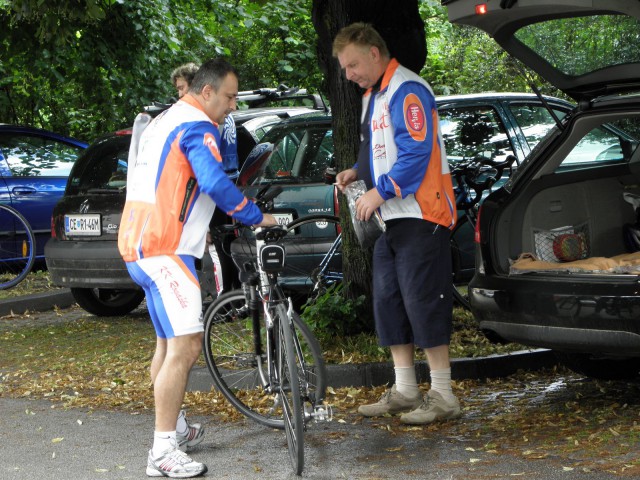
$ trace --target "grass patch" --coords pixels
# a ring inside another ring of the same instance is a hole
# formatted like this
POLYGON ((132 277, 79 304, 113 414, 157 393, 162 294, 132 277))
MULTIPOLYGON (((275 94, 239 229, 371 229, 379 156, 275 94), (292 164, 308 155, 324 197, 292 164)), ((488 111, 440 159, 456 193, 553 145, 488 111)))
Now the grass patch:
MULTIPOLYGON (((577 472, 604 471, 636 478, 640 473, 640 463, 633 453, 640 439, 638 409, 639 387, 633 383, 587 381, 555 369, 548 372, 521 372, 504 379, 453 381, 454 391, 464 405, 464 421, 446 422, 423 427, 403 426, 396 417, 383 417, 371 423, 372 428, 386 428, 394 435, 403 434, 417 442, 437 436, 451 438, 465 438, 471 449, 488 454, 512 455, 527 460, 561 458, 577 472)), ((145 310, 121 318, 100 318, 84 313, 78 307, 43 314, 4 317, 0 321, 7 321, 0 333, 0 397, 47 398, 55 406, 132 411, 137 412, 153 409, 153 394, 148 370, 155 345, 155 333, 145 310), (71 321, 52 321, 55 315, 77 318, 71 321)), ((375 336, 362 334, 334 339, 324 345, 324 355, 331 363, 355 363, 387 360, 387 349, 378 347, 375 336)), ((491 345, 478 330, 472 315, 457 308, 454 312, 454 332, 451 350, 453 357, 486 355, 524 347, 491 345)), ((382 386, 373 388, 355 387, 328 389, 327 401, 334 406, 335 420, 344 423, 359 421, 356 412, 358 405, 375 401, 386 388, 382 386)), ((192 414, 212 416, 217 421, 233 421, 244 418, 213 388, 209 391, 187 392, 184 404, 192 414)), ((251 399, 252 392, 244 392, 246 402, 251 399)))
POLYGON ((24 280, 14 287, 4 290, 0 290, 0 300, 37 293, 47 292, 59 288, 52 284, 50 278, 48 271, 39 270, 30 272, 28 276, 24 280))

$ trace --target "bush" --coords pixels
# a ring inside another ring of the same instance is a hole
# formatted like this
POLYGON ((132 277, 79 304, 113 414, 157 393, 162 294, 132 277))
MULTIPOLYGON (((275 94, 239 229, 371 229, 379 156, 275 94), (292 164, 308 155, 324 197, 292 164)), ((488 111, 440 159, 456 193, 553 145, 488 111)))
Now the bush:
POLYGON ((302 308, 301 316, 304 320, 314 331, 319 338, 331 338, 337 336, 347 336, 375 332, 373 319, 366 315, 366 297, 362 295, 355 299, 348 299, 343 297, 343 283, 336 283, 329 287, 324 294, 314 299, 310 299, 302 308))

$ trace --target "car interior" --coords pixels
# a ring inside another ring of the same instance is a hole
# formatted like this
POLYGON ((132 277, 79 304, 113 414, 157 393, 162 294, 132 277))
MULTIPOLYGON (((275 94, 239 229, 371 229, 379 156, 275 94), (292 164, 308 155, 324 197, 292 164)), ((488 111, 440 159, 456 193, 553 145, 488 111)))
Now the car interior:
MULTIPOLYGON (((640 116, 620 118, 620 114, 607 117, 599 116, 577 121, 571 134, 575 141, 565 143, 565 148, 554 152, 531 180, 521 182, 525 189, 499 216, 500 232, 496 237, 495 250, 502 272, 521 273, 533 271, 619 273, 624 271, 613 262, 588 264, 588 260, 601 257, 609 258, 629 253, 624 241, 623 226, 636 221, 636 210, 624 198, 623 193, 640 194, 640 150, 635 140, 640 124, 640 116), (530 261, 532 256, 541 261, 537 264, 527 262, 514 268, 512 263, 524 254, 530 261), (614 125, 623 125, 634 129, 622 132, 614 125), (585 162, 591 162, 592 166, 585 169, 585 162), (571 160, 572 154, 581 161, 571 160)), ((513 188, 517 188, 518 178, 512 178, 513 188)), ((640 254, 637 262, 640 266, 640 254)))

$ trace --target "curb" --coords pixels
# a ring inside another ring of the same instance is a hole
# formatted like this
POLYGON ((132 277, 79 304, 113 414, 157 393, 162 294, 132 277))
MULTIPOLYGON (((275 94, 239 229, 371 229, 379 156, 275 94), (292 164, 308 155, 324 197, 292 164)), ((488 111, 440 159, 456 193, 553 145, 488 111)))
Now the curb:
POLYGON ((66 308, 76 303, 69 289, 65 288, 50 292, 44 292, 16 297, 8 299, 0 300, 0 316, 4 316, 12 314, 23 314, 28 311, 38 311, 40 312, 50 310, 56 307, 61 308, 66 308))
MULTIPOLYGON (((510 375, 520 370, 537 370, 555 366, 557 361, 552 351, 544 349, 518 351, 503 355, 494 355, 486 357, 470 358, 451 358, 452 380, 468 379, 498 378, 510 375)), ((364 364, 335 364, 327 365, 328 385, 335 388, 348 387, 370 387, 394 384, 394 370, 391 362, 379 362, 364 364)), ((211 375, 206 367, 194 366, 191 371, 187 391, 210 391, 214 386, 211 375)), ((420 361, 415 363, 418 383, 424 383, 430 380, 428 367, 425 361, 420 361)))

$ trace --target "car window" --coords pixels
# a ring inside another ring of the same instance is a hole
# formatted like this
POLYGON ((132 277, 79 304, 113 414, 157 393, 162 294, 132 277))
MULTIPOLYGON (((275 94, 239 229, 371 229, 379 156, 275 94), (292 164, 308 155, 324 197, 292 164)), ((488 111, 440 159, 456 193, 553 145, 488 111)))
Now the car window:
POLYGON ((324 181, 324 172, 331 162, 333 155, 333 147, 332 130, 325 127, 301 127, 287 131, 277 139, 270 138, 274 144, 273 150, 264 169, 264 174, 257 180, 261 182, 271 182, 286 181, 312 183, 324 181))
POLYGON ((79 160, 69 179, 68 188, 75 191, 85 191, 93 189, 106 189, 111 190, 123 188, 126 184, 127 165, 130 136, 109 138, 107 141, 97 142, 89 148, 79 160))
POLYGON ((638 146, 640 135, 640 117, 630 117, 593 128, 585 135, 580 140, 565 158, 559 167, 560 171, 576 166, 596 166, 613 163, 628 162, 638 146))
POLYGON ((474 158, 481 157, 498 161, 504 160, 506 156, 514 153, 502 121, 494 108, 486 106, 484 107, 444 108, 439 110, 440 124, 442 133, 449 162, 455 163, 474 158))
POLYGON ((0 150, 6 161, 13 176, 28 177, 67 177, 82 148, 64 143, 54 139, 40 137, 36 136, 11 133, 13 134, 0 134, 0 150))
POLYGON ((640 22, 635 18, 624 15, 608 15, 600 14, 596 15, 570 18, 559 18, 528 25, 517 31, 514 37, 539 55, 555 68, 567 75, 578 76, 610 66, 640 62, 640 51, 637 47, 637 38, 640 22))
MULTIPOLYGON (((547 133, 548 131, 556 125, 555 121, 551 114, 543 105, 525 104, 511 104, 510 109, 518 125, 525 136, 529 148, 533 149, 547 133)), ((566 115, 565 111, 554 109, 554 113, 561 119, 566 115)))

